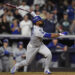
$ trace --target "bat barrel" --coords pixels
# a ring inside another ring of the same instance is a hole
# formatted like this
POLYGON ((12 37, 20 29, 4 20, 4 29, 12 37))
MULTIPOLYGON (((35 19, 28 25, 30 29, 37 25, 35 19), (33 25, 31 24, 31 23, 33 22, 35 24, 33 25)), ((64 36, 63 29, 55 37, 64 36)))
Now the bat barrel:
POLYGON ((16 8, 16 6, 14 5, 12 5, 8 3, 6 3, 6 6, 13 7, 11 8, 16 8))
POLYGON ((6 6, 7 6, 18 9, 18 10, 22 10, 28 12, 30 11, 26 10, 25 10, 21 8, 17 8, 17 6, 7 3, 6 2, 6 6))

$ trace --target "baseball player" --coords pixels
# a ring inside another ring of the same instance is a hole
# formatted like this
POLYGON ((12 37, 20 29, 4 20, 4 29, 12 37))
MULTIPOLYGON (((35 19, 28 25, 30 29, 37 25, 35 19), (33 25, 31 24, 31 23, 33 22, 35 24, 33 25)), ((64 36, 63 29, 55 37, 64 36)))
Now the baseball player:
MULTIPOLYGON (((25 60, 26 56, 26 51, 24 47, 23 49, 23 42, 19 42, 17 46, 17 47, 13 53, 14 57, 14 62, 16 63, 14 64, 19 63, 24 60, 25 60)), ((24 72, 27 72, 27 66, 24 67, 24 72)))
POLYGON ((67 34, 65 32, 63 33, 51 33, 53 34, 44 32, 42 27, 44 24, 44 23, 41 17, 36 15, 34 12, 31 12, 32 17, 33 15, 33 20, 32 20, 34 24, 33 28, 32 33, 31 39, 27 47, 26 60, 22 61, 19 63, 15 64, 13 68, 11 70, 11 74, 14 74, 17 70, 18 69, 20 68, 18 67, 25 66, 26 66, 30 64, 34 58, 37 53, 38 53, 42 54, 45 58, 45 64, 44 73, 46 74, 50 74, 51 72, 49 69, 50 64, 52 59, 52 55, 50 50, 43 44, 42 39, 45 38, 53 38, 58 37, 62 35, 63 35, 67 34))
POLYGON ((3 41, 3 45, 4 46, 0 47, 0 54, 1 58, 0 56, 1 61, 0 65, 1 63, 0 67, 2 67, 2 71, 7 72, 9 72, 10 69, 9 58, 11 54, 12 56, 12 52, 11 47, 8 46, 8 39, 4 39, 3 41))

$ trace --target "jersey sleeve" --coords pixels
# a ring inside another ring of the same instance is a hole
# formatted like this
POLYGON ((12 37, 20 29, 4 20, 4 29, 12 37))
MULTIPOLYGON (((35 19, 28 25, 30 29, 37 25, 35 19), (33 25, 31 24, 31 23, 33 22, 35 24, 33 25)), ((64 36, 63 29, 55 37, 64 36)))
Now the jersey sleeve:
POLYGON ((45 33, 43 37, 46 38, 51 38, 51 33, 45 33))

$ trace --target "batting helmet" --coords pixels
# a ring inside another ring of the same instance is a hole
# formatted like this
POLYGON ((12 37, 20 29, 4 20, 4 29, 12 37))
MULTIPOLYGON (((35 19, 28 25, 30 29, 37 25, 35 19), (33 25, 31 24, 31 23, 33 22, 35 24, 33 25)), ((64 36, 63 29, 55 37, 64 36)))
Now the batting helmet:
POLYGON ((4 39, 3 42, 4 43, 8 43, 8 39, 4 39))
POLYGON ((17 47, 20 47, 18 46, 23 45, 23 42, 20 41, 20 43, 19 41, 17 47))
POLYGON ((35 18, 34 16, 32 20, 34 24, 38 21, 42 20, 43 19, 39 16, 35 16, 35 18))

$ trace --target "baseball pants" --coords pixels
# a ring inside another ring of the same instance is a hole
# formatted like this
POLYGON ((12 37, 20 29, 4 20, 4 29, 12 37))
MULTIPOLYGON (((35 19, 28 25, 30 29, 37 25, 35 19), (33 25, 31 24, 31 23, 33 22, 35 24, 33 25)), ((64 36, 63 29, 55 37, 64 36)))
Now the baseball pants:
MULTIPOLYGON (((31 63, 35 56, 38 52, 43 55, 44 55, 45 59, 45 69, 43 70, 49 69, 50 63, 51 63, 52 55, 50 50, 43 44, 39 47, 34 47, 30 44, 29 43, 27 47, 26 60, 23 61, 19 63, 14 65, 15 69, 14 70, 15 73, 17 69, 22 66, 27 66, 31 63)), ((11 70, 12 70, 12 69, 11 68, 11 70)))

